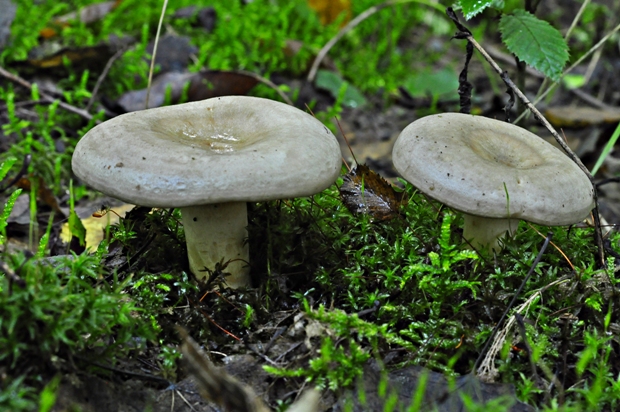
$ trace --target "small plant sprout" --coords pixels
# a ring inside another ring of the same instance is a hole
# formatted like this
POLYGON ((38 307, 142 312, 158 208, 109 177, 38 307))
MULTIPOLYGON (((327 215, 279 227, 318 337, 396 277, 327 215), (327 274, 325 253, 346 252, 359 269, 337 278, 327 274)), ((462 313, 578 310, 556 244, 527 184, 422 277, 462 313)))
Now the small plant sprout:
POLYGON ((247 203, 311 195, 324 189, 335 181, 340 171, 341 155, 335 136, 320 122, 313 117, 293 107, 267 99, 239 96, 229 96, 131 113, 114 118, 92 129, 78 143, 72 161, 74 173, 94 188, 124 201, 144 206, 180 208, 185 234, 191 271, 199 278, 205 277, 205 269, 213 270, 219 261, 229 261, 227 284, 234 288, 249 285, 249 251, 247 243, 247 203))
POLYGON ((497 251, 501 249, 499 241, 506 233, 513 235, 520 219, 548 226, 570 225, 586 218, 594 206, 592 185, 581 169, 558 149, 527 130, 508 123, 487 118, 458 113, 447 113, 425 117, 412 123, 403 130, 394 146, 393 155, 394 166, 402 176, 427 195, 451 207, 464 213, 464 239, 477 248, 497 251))

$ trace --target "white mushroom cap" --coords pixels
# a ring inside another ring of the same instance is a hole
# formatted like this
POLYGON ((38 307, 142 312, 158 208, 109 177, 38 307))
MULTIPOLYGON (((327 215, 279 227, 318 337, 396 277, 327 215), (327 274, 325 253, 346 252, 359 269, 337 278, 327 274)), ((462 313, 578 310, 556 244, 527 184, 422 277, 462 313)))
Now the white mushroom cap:
POLYGON ((429 196, 459 211, 478 216, 496 218, 517 218, 544 225, 562 225, 573 224, 587 217, 594 206, 592 184, 580 168, 558 149, 529 131, 508 123, 479 116, 457 113, 448 113, 424 117, 412 123, 403 130, 395 144, 393 152, 394 166, 404 178, 429 196))
POLYGON ((242 96, 230 96, 130 113, 116 117, 93 128, 78 143, 73 156, 72 165, 74 173, 93 188, 127 202, 154 207, 176 207, 236 201, 262 201, 311 195, 324 189, 335 181, 340 171, 341 156, 338 144, 333 134, 317 119, 294 107, 266 99, 242 96))
POLYGON ((323 190, 335 181, 341 169, 341 152, 335 136, 318 120, 299 109, 271 100, 241 96, 230 96, 125 114, 98 125, 87 133, 76 146, 72 161, 74 173, 93 188, 127 202, 153 207, 177 207, 181 209, 191 271, 199 278, 207 277, 209 271, 231 273, 226 282, 230 287, 248 286, 249 280, 246 202, 271 200, 311 195, 323 190))

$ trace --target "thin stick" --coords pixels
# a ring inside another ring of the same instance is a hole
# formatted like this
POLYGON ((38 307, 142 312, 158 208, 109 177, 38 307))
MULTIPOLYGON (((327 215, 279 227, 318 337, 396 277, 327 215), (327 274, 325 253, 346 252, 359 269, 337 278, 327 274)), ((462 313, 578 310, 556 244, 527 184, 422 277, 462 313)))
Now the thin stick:
POLYGON ((591 1, 592 0, 585 0, 578 11, 564 37, 566 41, 568 41, 573 30, 575 28, 583 13, 591 1))
POLYGON ((236 70, 232 73, 238 73, 247 76, 251 77, 266 85, 276 91, 283 101, 292 106, 294 106, 294 104, 286 94, 274 83, 270 80, 258 74, 249 71, 241 70, 236 70))
POLYGON ((480 44, 474 39, 472 34, 459 20, 452 8, 447 8, 446 12, 460 31, 454 37, 460 39, 465 39, 477 49, 505 83, 535 117, 552 135, 556 141, 565 152, 578 166, 586 175, 592 184, 593 188, 593 198, 594 202, 593 215, 595 227, 595 242, 598 250, 599 258, 599 263, 602 268, 606 266, 605 256, 598 204, 598 197, 593 176, 581 161, 577 155, 572 151, 559 134, 542 114, 529 100, 525 95, 511 80, 507 72, 502 70, 499 66, 480 44))
MULTIPOLYGON (((587 52, 582 56, 572 65, 564 71, 560 77, 561 78, 572 71, 579 65, 587 58, 598 49, 613 35, 620 30, 620 23, 614 29, 605 36, 595 45, 587 52)), ((553 82, 546 91, 541 94, 535 99, 534 104, 537 104, 549 94, 559 83, 557 82, 553 82)), ((515 122, 519 122, 524 115, 524 111, 515 122)))
POLYGON ((307 78, 308 83, 313 82, 316 76, 316 74, 321 63, 331 49, 340 39, 366 19, 384 8, 407 3, 420 3, 436 9, 443 13, 443 9, 441 5, 422 0, 391 0, 369 8, 353 19, 346 25, 331 39, 322 48, 317 55, 312 65, 307 78))
MULTIPOLYGON (((91 114, 84 110, 71 105, 53 97, 44 92, 39 89, 39 94, 43 100, 49 103, 58 102, 59 107, 78 115, 90 121, 94 118, 91 114)), ((11 81, 20 85, 28 89, 32 91, 33 85, 20 77, 9 72, 0 66, 0 74, 11 81)), ((96 124, 101 123, 97 119, 96 124)))
POLYGON ((497 332, 501 326, 509 311, 512 309, 522 290, 540 261, 554 233, 549 232, 537 256, 532 264, 528 273, 515 293, 512 300, 497 323, 474 365, 472 371, 476 371, 484 358, 483 355, 485 354, 497 332))
POLYGON ((86 107, 86 111, 90 110, 93 104, 99 89, 103 81, 107 76, 113 64, 127 49, 126 47, 122 47, 109 59, 104 68, 96 83, 91 95, 91 97, 86 107))
MULTIPOLYGON (((576 88, 567 90, 588 104, 597 108, 607 110, 615 110, 616 108, 603 102, 594 96, 578 88, 576 88)), ((514 58, 505 53, 502 52, 491 46, 487 46, 486 49, 490 56, 496 60, 496 61, 516 67, 516 63, 514 58)), ((535 70, 528 66, 526 69, 527 74, 533 77, 541 79, 546 79, 545 75, 535 70)), ((537 105, 537 99, 532 104, 537 105)), ((517 119, 521 121, 521 118, 517 119)))
MULTIPOLYGON (((334 118, 336 121, 339 129, 348 148, 355 162, 356 166, 356 168, 359 164, 357 160, 350 144, 337 117, 335 116, 334 118)), ((349 172, 351 172, 351 168, 343 157, 342 158, 342 159, 349 172)))
POLYGON ((145 109, 148 109, 150 94, 156 56, 158 45, 159 40, 164 17, 168 2, 168 0, 164 0, 164 2, 156 34, 151 62, 149 72, 147 91, 145 105, 145 109))

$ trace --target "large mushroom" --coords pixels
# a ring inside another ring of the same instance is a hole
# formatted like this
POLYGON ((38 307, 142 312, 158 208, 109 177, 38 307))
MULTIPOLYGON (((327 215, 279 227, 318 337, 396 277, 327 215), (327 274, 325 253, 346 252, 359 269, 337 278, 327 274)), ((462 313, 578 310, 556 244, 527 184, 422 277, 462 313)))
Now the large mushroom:
POLYGON ((476 248, 500 250, 499 240, 505 233, 513 234, 520 219, 548 226, 556 226, 572 224, 586 218, 594 206, 592 185, 587 176, 561 151, 529 131, 508 123, 479 116, 457 113, 448 113, 424 117, 413 122, 404 129, 396 141, 393 151, 393 163, 398 172, 422 192, 444 204, 464 213, 464 238, 476 248))
POLYGON ((72 161, 73 172, 91 187, 124 201, 148 207, 180 208, 185 234, 191 271, 199 278, 207 277, 207 270, 214 270, 219 261, 230 261, 226 269, 231 275, 225 280, 230 287, 249 286, 249 252, 247 244, 247 203, 312 195, 321 191, 333 183, 341 170, 341 155, 336 138, 321 122, 299 109, 267 99, 241 96, 229 96, 124 114, 100 124, 88 132, 77 144, 72 161))

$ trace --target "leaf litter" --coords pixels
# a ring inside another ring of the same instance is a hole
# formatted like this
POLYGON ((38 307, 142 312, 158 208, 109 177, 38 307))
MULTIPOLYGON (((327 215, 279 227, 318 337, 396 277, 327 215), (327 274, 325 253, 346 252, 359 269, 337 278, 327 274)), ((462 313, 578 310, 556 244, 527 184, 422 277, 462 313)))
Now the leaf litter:
POLYGON ((389 220, 399 216, 399 210, 407 202, 403 197, 403 192, 397 192, 392 185, 382 177, 367 166, 362 164, 355 167, 343 177, 343 183, 339 189, 340 194, 343 204, 354 214, 365 214, 370 215, 373 219, 381 221, 389 220))

